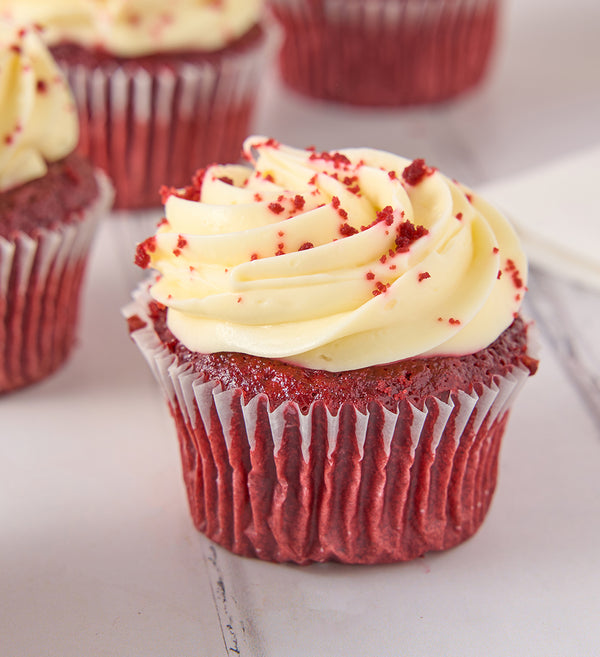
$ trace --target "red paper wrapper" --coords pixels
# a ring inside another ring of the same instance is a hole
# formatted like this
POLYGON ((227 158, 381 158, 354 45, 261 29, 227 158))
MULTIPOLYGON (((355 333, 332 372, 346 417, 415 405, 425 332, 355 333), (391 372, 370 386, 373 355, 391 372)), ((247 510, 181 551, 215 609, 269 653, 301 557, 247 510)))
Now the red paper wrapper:
POLYGON ((273 12, 284 28, 285 38, 280 55, 280 67, 283 79, 293 88, 309 96, 359 105, 395 106, 436 102, 450 98, 476 85, 487 71, 497 28, 499 0, 271 0, 273 12))
POLYGON ((179 365, 170 349, 160 341, 149 316, 147 284, 142 284, 124 313, 131 323, 132 337, 145 356, 164 393, 176 425, 181 451, 184 478, 192 517, 197 528, 215 542, 238 554, 278 562, 307 563, 329 561, 368 564, 410 560, 429 551, 447 549, 467 539, 479 528, 488 510, 496 484, 499 449, 513 399, 530 372, 527 368, 515 368, 510 375, 496 378, 491 386, 480 385, 469 391, 456 390, 443 399, 428 395, 420 409, 404 399, 394 413, 379 403, 371 402, 364 413, 346 402, 333 414, 322 401, 312 403, 306 415, 291 401, 272 408, 265 393, 245 400, 241 389, 223 390, 220 384, 192 371, 189 364, 179 365))
POLYGON ((240 158, 241 146, 247 134, 257 96, 260 79, 273 48, 273 38, 266 28, 244 48, 227 50, 191 61, 185 57, 170 57, 164 65, 142 61, 102 58, 93 65, 84 58, 82 62, 66 47, 53 48, 53 53, 69 81, 79 110, 80 132, 79 152, 109 174, 116 189, 115 209, 134 209, 161 206, 159 191, 162 185, 183 186, 189 181, 198 163, 235 162, 240 158))
POLYGON ((112 197, 112 188, 106 178, 100 171, 97 175, 99 195, 93 204, 79 216, 51 228, 35 229, 31 235, 18 230, 9 239, 0 236, 0 393, 7 392, 43 379, 65 362, 74 344, 77 325, 80 290, 91 242, 98 219, 109 208, 112 197))

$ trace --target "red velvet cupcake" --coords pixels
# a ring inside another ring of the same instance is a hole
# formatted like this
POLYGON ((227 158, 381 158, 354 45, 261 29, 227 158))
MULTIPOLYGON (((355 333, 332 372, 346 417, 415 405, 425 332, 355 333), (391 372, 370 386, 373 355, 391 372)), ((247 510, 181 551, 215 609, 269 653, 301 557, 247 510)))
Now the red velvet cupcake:
POLYGON ((480 198, 427 165, 366 148, 333 152, 299 151, 260 137, 247 141, 245 153, 254 166, 214 166, 198 174, 190 188, 172 191, 166 200, 166 218, 155 235, 138 246, 137 264, 156 269, 160 274, 139 287, 125 312, 133 339, 144 353, 167 399, 180 442, 184 477, 194 524, 211 539, 238 554, 274 561, 376 563, 410 560, 428 551, 448 549, 473 535, 486 516, 496 484, 499 449, 515 394, 538 366, 528 348, 528 327, 518 313, 526 282, 526 262, 515 235, 504 218, 480 198))
POLYGON ((12 10, 16 16, 41 23, 52 52, 70 82, 79 111, 80 129, 79 151, 110 175, 116 190, 115 209, 157 208, 160 204, 159 188, 161 184, 184 185, 193 172, 193 162, 232 161, 237 159, 252 116, 261 74, 272 47, 270 32, 263 23, 262 0, 235 0, 171 3, 138 1, 123 3, 88 3, 76 9, 34 0, 20 0, 12 10))
POLYGON ((270 0, 274 13, 284 27, 285 39, 280 55, 280 68, 283 79, 293 88, 309 96, 359 105, 394 106, 443 101, 467 90, 479 83, 487 71, 497 28, 499 0, 270 0))
POLYGON ((0 23, 0 84, 3 115, 0 124, 3 134, 0 143, 0 394, 42 379, 59 367, 68 357, 75 341, 79 295, 90 244, 99 214, 107 210, 111 195, 110 186, 103 174, 96 173, 88 162, 72 152, 77 142, 76 112, 67 84, 34 30, 16 29, 0 23))

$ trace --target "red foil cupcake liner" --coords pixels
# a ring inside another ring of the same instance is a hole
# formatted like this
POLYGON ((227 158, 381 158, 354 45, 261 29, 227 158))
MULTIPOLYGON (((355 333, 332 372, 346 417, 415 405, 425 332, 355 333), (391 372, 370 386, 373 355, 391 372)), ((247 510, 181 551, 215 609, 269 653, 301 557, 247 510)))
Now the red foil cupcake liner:
POLYGON ((113 190, 105 175, 98 172, 99 196, 92 206, 70 222, 58 224, 54 229, 41 228, 30 234, 17 232, 8 239, 0 236, 0 394, 29 384, 44 378, 58 368, 68 357, 75 341, 81 285, 90 246, 98 219, 109 208, 113 190))
POLYGON ((309 96, 359 105, 395 106, 436 102, 450 98, 476 85, 487 71, 497 29, 499 0, 348 0, 271 0, 273 12, 284 28, 285 38, 280 54, 280 68, 283 79, 293 88, 309 96))
POLYGON ((260 79, 273 48, 273 41, 267 30, 253 48, 227 53, 201 64, 181 63, 164 67, 154 75, 133 61, 121 66, 114 62, 105 63, 92 70, 83 64, 70 64, 59 57, 58 62, 69 81, 78 107, 80 126, 79 152, 109 174, 116 189, 114 209, 134 209, 160 206, 161 202, 159 192, 161 185, 184 186, 198 166, 218 161, 235 162, 240 158, 241 146, 246 136, 256 101, 260 79))
POLYGON ((420 409, 404 400, 393 413, 378 403, 370 403, 365 413, 346 403, 334 413, 321 402, 313 403, 306 415, 291 401, 272 409, 264 393, 245 400, 241 389, 223 390, 219 382, 204 379, 185 364, 180 365, 154 331, 147 313, 147 284, 140 286, 124 314, 147 323, 131 333, 162 389, 175 422, 180 445, 185 484, 194 525, 212 540, 237 554, 278 562, 305 563, 331 561, 368 564, 410 560, 429 551, 450 548, 469 538, 479 528, 489 508, 496 484, 499 448, 514 398, 530 371, 518 368, 510 375, 470 391, 455 390, 444 399, 428 396, 420 409))

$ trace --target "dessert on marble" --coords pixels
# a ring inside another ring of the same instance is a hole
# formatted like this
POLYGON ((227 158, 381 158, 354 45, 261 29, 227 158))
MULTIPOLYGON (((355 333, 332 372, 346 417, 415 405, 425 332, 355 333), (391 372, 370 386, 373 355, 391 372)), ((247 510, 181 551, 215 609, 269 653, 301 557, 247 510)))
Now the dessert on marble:
POLYGON ((271 30, 264 21, 262 0, 176 0, 166 3, 159 0, 59 0, 0 0, 0 11, 22 21, 36 22, 44 27, 44 37, 69 80, 79 109, 80 133, 79 151, 109 174, 116 188, 115 208, 160 207, 160 184, 182 185, 188 181, 199 161, 230 161, 237 158, 253 112, 261 74, 272 49, 271 30))
POLYGON ((526 286, 527 262, 514 232, 502 215, 471 191, 419 160, 410 161, 387 152, 361 148, 330 152, 289 148, 272 139, 252 136, 244 144, 247 165, 213 165, 197 173, 190 187, 164 189, 165 217, 155 233, 137 247, 136 262, 155 271, 137 290, 125 311, 132 337, 147 359, 166 397, 180 440, 184 479, 194 522, 208 537, 238 554, 276 561, 374 563, 409 560, 429 551, 452 547, 472 535, 484 520, 495 487, 500 444, 515 394, 537 365, 528 348, 528 326, 518 313, 526 286))
POLYGON ((309 96, 358 105, 395 106, 436 102, 448 99, 477 85, 484 77, 488 69, 497 29, 500 0, 269 0, 274 13, 284 28, 285 37, 280 54, 280 68, 283 79, 293 88, 309 96))
POLYGON ((95 171, 87 161, 74 152, 78 134, 76 109, 66 81, 42 42, 36 29, 20 27, 0 21, 0 206, 0 394, 45 378, 65 361, 73 347, 77 325, 79 294, 90 244, 97 219, 109 207, 112 192, 104 174, 95 171))

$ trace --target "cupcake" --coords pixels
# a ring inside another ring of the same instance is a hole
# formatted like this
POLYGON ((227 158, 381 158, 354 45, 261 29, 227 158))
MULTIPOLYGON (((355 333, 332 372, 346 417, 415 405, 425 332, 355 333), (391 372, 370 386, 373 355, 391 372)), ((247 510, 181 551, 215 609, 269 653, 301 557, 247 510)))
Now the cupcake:
POLYGON ((0 9, 18 19, 36 22, 45 27, 44 36, 58 62, 68 77, 79 109, 80 127, 79 151, 109 174, 116 188, 115 208, 130 209, 160 206, 160 184, 183 185, 190 179, 197 162, 232 161, 237 159, 250 121, 264 64, 271 47, 268 31, 263 20, 263 0, 176 0, 167 3, 156 0, 88 0, 53 2, 33 0, 0 0, 0 9))
POLYGON ((22 29, 0 22, 0 220, 0 394, 45 378, 64 362, 72 350, 77 323, 79 294, 90 244, 98 216, 108 208, 111 195, 110 186, 103 174, 95 173, 91 165, 73 151, 77 142, 77 113, 66 82, 34 29, 22 29))
POLYGON ((284 27, 285 39, 280 54, 280 69, 284 81, 294 89, 309 96, 359 105, 397 106, 441 101, 452 97, 476 85, 483 77, 488 67, 495 36, 499 0, 270 0, 274 13, 284 27))
POLYGON ((137 264, 156 271, 137 290, 125 311, 132 337, 145 356, 165 395, 180 441, 184 480, 194 523, 207 537, 238 554, 279 562, 385 563, 412 559, 428 551, 448 549, 470 537, 482 523, 494 494, 500 445, 515 394, 538 365, 528 346, 529 326, 518 313, 526 286, 526 260, 508 221, 474 193, 419 160, 412 161, 371 148, 326 152, 293 149, 270 139, 252 137, 243 148, 249 165, 212 166, 198 173, 189 187, 165 191, 165 218, 156 233, 137 247, 137 264))

